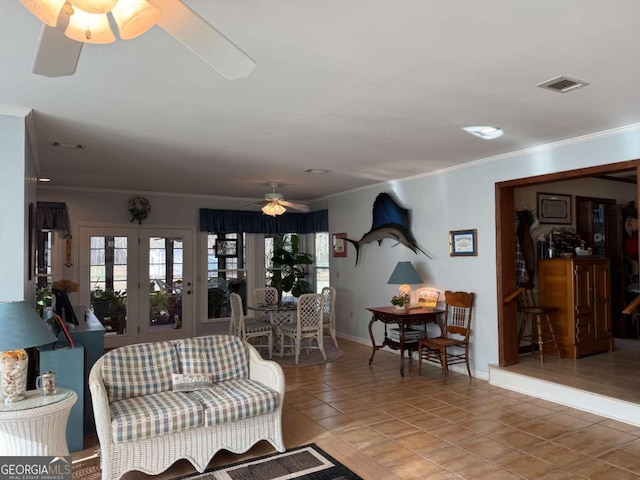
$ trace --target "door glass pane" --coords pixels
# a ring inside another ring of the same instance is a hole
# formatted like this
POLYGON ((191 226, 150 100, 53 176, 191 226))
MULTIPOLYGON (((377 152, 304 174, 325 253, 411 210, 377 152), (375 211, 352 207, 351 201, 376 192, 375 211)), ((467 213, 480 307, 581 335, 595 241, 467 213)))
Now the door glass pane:
POLYGON ((154 237, 149 239, 149 325, 151 331, 182 328, 182 301, 183 261, 183 238, 154 237))
POLYGON ((91 306, 97 318, 105 326, 105 335, 117 335, 126 333, 127 321, 127 238, 114 236, 90 236, 90 282, 91 306))
POLYGON ((207 265, 208 277, 207 300, 207 313, 209 319, 218 318, 225 318, 230 316, 229 293, 236 293, 241 296, 245 313, 247 304, 246 291, 246 271, 244 262, 245 254, 245 239, 244 234, 239 235, 235 233, 208 234, 207 243, 207 265), (235 248, 231 247, 235 241, 235 248))

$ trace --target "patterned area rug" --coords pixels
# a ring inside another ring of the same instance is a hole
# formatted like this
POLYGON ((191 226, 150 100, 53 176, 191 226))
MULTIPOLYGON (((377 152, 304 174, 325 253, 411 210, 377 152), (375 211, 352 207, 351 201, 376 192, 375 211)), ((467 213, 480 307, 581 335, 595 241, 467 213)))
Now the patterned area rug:
MULTIPOLYGON (((201 474, 197 473, 184 476, 172 477, 178 480, 291 480, 295 479, 304 480, 361 480, 363 479, 322 450, 314 444, 307 445, 288 450, 284 453, 271 454, 228 465, 211 470, 201 474)), ((99 480, 101 476, 98 459, 94 458, 73 465, 73 480, 99 480)), ((164 475, 163 478, 173 478, 164 475)))
MULTIPOLYGON (((325 339, 324 344, 325 353, 327 358, 325 361, 318 349, 310 349, 308 352, 303 346, 299 358, 299 363, 295 365, 295 355, 290 353, 291 349, 287 348, 284 357, 280 358, 279 354, 274 352, 272 360, 273 360, 280 364, 283 368, 290 367, 300 367, 325 364, 337 359, 342 355, 342 351, 336 347, 331 339, 325 339)), ((262 348, 260 352, 264 359, 268 359, 268 352, 262 348)))

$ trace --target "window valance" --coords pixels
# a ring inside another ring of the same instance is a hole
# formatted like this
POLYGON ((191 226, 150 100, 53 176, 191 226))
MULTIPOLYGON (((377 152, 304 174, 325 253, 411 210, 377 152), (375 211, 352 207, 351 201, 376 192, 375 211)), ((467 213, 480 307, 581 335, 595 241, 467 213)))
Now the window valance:
POLYGON ((288 233, 297 233, 302 234, 328 231, 328 210, 324 210, 307 213, 288 213, 275 217, 265 215, 261 212, 252 212, 232 210, 200 209, 200 231, 224 233, 231 233, 236 232, 269 234, 288 233))
POLYGON ((36 217, 36 229, 43 230, 57 230, 69 232, 70 230, 70 222, 67 204, 60 202, 37 202, 36 217))

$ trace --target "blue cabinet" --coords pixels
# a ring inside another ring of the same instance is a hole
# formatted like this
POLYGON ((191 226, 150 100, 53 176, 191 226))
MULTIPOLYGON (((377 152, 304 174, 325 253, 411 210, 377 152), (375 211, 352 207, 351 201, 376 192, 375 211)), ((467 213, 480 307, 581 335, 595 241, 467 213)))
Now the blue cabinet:
POLYGON ((56 388, 66 388, 76 392, 78 399, 71 409, 67 426, 66 438, 70 452, 83 450, 85 399, 85 379, 84 367, 85 349, 82 343, 77 342, 74 348, 49 345, 39 348, 40 373, 50 370, 56 373, 56 388))
POLYGON ((84 349, 84 434, 95 432, 95 423, 92 404, 88 384, 88 377, 91 369, 94 364, 104 353, 104 337, 105 329, 92 311, 85 307, 79 306, 74 306, 74 311, 79 322, 79 325, 73 327, 69 332, 71 337, 75 343, 83 343, 84 349))

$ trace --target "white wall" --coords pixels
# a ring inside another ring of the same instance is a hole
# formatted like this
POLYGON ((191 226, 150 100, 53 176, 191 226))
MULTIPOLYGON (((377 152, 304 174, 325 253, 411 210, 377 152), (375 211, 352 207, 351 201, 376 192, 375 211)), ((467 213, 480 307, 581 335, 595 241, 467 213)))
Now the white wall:
POLYGON ((28 279, 29 245, 28 224, 29 203, 35 203, 35 183, 33 162, 27 144, 26 126, 25 121, 26 115, 0 115, 0 195, 0 301, 28 300, 35 304, 35 282, 28 279))
MULTIPOLYGON (((359 265, 355 266, 355 249, 349 244, 347 258, 331 258, 332 285, 337 288, 337 330, 342 334, 365 342, 369 342, 368 327, 370 316, 365 307, 386 306, 398 288, 386 283, 397 261, 412 261, 428 286, 474 292, 476 296, 472 333, 472 368, 479 377, 488 378, 488 365, 498 363, 495 209, 495 183, 515 179, 640 158, 640 137, 637 126, 498 157, 400 182, 392 182, 335 196, 329 199, 330 233, 346 232, 348 238, 359 240, 371 227, 371 208, 376 195, 381 192, 393 192, 403 205, 411 210, 412 230, 419 244, 431 255, 432 259, 414 253, 402 246, 392 247, 393 241, 385 240, 380 247, 375 243, 364 246, 359 265), (449 257, 449 230, 478 229, 478 257, 449 257)), ((376 324, 377 339, 381 340, 382 325, 376 324)))

